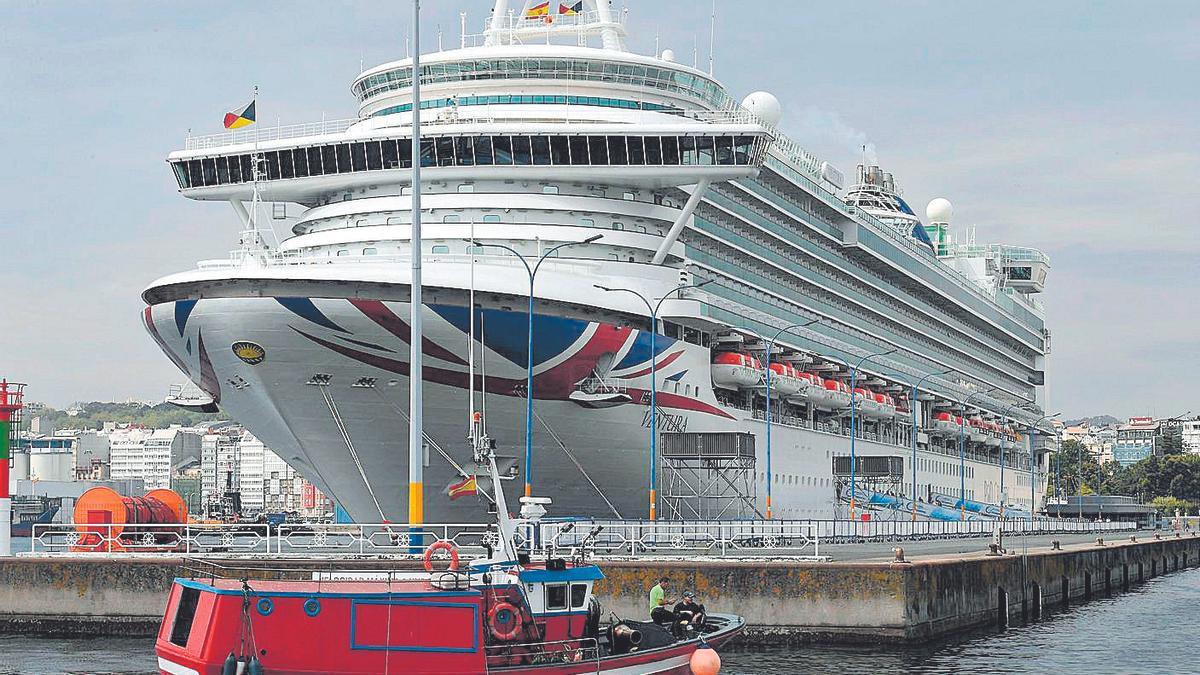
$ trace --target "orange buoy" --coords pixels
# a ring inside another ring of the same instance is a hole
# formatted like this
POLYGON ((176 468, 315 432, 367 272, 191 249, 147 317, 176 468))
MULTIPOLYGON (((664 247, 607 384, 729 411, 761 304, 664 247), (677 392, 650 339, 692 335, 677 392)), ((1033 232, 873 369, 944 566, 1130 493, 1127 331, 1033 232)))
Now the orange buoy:
POLYGON ((690 660, 690 667, 693 675, 718 675, 721 665, 721 660, 716 651, 706 643, 701 643, 697 649, 693 653, 690 660))

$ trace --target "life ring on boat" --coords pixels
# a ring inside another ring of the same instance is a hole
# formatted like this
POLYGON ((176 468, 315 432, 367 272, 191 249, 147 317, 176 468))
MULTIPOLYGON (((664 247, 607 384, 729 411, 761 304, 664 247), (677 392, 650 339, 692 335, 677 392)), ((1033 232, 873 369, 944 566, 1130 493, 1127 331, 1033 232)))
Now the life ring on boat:
POLYGON ((519 633, 523 624, 523 619, 516 607, 509 603, 501 601, 492 607, 487 616, 489 630, 497 640, 506 641, 515 638, 519 633))
POLYGON ((439 540, 430 545, 424 552, 423 561, 424 567, 427 572, 433 572, 433 557, 434 553, 440 550, 448 551, 450 558, 449 571, 457 571, 460 566, 459 554, 456 546, 449 541, 439 540))

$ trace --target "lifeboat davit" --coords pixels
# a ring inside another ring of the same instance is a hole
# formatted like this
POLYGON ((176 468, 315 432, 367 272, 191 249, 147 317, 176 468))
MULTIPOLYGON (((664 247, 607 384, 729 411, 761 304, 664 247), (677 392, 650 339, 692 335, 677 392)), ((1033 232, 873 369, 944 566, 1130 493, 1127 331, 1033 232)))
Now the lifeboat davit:
POLYGON ((848 385, 836 380, 828 379, 823 381, 822 386, 810 388, 809 399, 815 407, 827 410, 839 410, 849 406, 851 393, 848 385))
POLYGON ((992 447, 999 447, 1001 444, 1001 427, 997 424, 993 422, 985 422, 985 428, 987 432, 987 435, 985 439, 985 444, 992 447))
MULTIPOLYGON (((772 395, 791 396, 798 394, 804 388, 808 386, 808 382, 798 377, 798 373, 792 366, 780 363, 770 363, 770 369, 769 382, 772 395)), ((767 382, 764 377, 764 390, 767 382)))
POLYGON ((761 363, 756 358, 737 352, 723 352, 716 355, 711 366, 712 379, 715 386, 732 389, 748 388, 758 386, 761 382, 763 374, 761 363))
POLYGON ((939 412, 934 414, 928 431, 932 434, 937 435, 950 435, 958 433, 959 429, 959 423, 958 418, 947 412, 939 412))
POLYGON ((972 417, 967 420, 967 433, 970 441, 980 443, 984 442, 987 438, 986 428, 982 419, 978 417, 972 417))

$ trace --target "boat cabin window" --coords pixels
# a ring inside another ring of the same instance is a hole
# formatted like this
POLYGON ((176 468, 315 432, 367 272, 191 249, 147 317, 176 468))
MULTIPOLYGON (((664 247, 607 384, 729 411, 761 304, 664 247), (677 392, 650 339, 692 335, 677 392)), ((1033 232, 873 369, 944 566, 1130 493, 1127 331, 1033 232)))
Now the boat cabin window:
POLYGON ((181 591, 170 636, 170 642, 181 647, 186 647, 198 604, 200 592, 197 588, 183 587, 181 591))
POLYGON ((571 584, 571 607, 575 609, 581 608, 585 606, 587 598, 588 584, 571 584))
POLYGON ((545 586, 546 592, 546 610, 563 610, 568 609, 567 584, 549 584, 545 586))

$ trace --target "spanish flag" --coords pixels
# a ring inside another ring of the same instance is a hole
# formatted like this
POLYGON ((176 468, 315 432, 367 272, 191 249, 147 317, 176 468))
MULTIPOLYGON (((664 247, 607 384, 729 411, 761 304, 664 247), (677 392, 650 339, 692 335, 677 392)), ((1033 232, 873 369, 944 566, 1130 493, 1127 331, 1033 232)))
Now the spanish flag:
POLYGON ((583 2, 581 0, 572 5, 562 4, 560 2, 559 11, 559 15, 577 15, 583 11, 583 2))
POLYGON ((524 17, 527 18, 535 18, 548 16, 550 12, 550 4, 548 0, 539 4, 528 7, 525 12, 524 17))
POLYGON ((233 112, 227 112, 224 118, 224 127, 227 129, 239 129, 250 125, 255 122, 255 101, 252 101, 239 111, 233 112))
POLYGON ((456 483, 451 484, 447 489, 447 493, 452 501, 464 496, 472 495, 476 495, 478 491, 478 484, 476 476, 469 476, 456 483))

